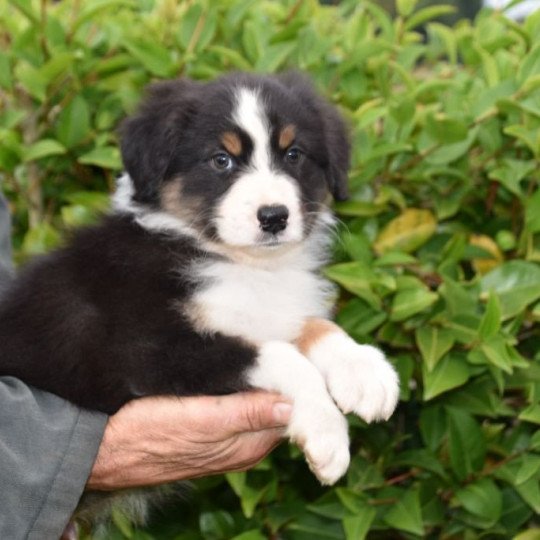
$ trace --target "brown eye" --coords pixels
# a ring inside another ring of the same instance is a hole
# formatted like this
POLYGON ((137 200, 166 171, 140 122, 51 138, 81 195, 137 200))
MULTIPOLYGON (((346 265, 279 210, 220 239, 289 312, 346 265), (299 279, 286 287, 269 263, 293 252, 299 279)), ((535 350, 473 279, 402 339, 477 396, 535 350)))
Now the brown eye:
POLYGON ((287 151, 285 155, 285 161, 286 161, 291 164, 297 164, 300 160, 302 153, 300 149, 296 147, 292 147, 287 150, 287 151))
POLYGON ((233 158, 228 154, 224 152, 219 153, 214 155, 211 159, 211 164, 214 169, 220 172, 230 171, 233 168, 234 164, 233 158))

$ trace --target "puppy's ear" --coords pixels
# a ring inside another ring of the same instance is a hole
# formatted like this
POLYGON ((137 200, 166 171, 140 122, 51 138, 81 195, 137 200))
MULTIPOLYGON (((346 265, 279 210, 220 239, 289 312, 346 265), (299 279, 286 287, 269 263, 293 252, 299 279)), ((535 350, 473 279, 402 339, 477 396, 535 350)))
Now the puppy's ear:
POLYGON ((122 159, 126 170, 133 182, 135 190, 133 198, 136 202, 149 203, 157 202, 158 189, 162 182, 174 151, 178 144, 182 130, 196 110, 196 93, 197 83, 186 79, 151 84, 137 113, 123 122, 120 129, 122 159))
POLYGON ((326 169, 327 181, 330 192, 336 201, 344 201, 349 197, 348 186, 348 173, 350 165, 350 146, 348 132, 345 122, 336 108, 317 94, 310 80, 305 76, 297 72, 287 72, 279 76, 282 83, 297 94, 305 105, 311 108, 319 117, 323 125, 325 144, 328 154, 326 169))

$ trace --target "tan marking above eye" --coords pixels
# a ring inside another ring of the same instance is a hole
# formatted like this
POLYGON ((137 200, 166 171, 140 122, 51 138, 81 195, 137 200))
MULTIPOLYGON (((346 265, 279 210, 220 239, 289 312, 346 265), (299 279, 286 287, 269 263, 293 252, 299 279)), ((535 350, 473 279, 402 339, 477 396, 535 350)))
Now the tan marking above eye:
POLYGON ((242 151, 242 145, 241 141, 239 137, 236 133, 232 132, 226 132, 221 136, 221 141, 225 149, 232 155, 237 157, 241 155, 242 151))
POLYGON ((296 129, 294 125, 288 123, 281 131, 279 135, 278 144, 281 149, 285 149, 289 147, 293 142, 295 138, 296 134, 296 129))

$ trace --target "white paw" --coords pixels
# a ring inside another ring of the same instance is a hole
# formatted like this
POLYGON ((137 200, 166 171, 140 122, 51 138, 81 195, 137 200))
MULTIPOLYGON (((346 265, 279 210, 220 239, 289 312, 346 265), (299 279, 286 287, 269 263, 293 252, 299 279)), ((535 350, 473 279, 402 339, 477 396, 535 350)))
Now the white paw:
POLYGON ((300 446, 306 455, 309 466, 322 484, 333 484, 346 472, 350 459, 347 421, 333 401, 320 371, 291 344, 280 342, 268 342, 261 347, 259 355, 255 364, 248 374, 248 380, 251 386, 268 390, 277 391, 290 398, 293 402, 292 414, 286 434, 300 446))
POLYGON ((288 429, 288 436, 301 447, 305 454, 309 467, 323 485, 331 485, 344 475, 349 465, 350 460, 348 430, 346 419, 331 402, 322 406, 318 402, 310 400, 304 401, 300 400, 295 403, 292 417, 288 429))
POLYGON ((383 353, 374 347, 367 345, 360 345, 345 334, 334 333, 322 338, 320 342, 316 344, 310 352, 310 358, 321 371, 324 377, 329 391, 335 401, 344 413, 354 412, 368 423, 377 420, 387 420, 392 414, 397 404, 399 396, 399 379, 393 367, 386 359, 383 353))

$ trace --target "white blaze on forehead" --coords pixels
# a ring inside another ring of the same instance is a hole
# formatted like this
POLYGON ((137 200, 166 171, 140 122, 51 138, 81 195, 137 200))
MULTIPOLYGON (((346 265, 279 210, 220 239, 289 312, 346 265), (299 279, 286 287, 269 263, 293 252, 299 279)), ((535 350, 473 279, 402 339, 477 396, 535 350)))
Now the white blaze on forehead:
POLYGON ((236 92, 236 106, 233 112, 233 119, 237 124, 241 128, 250 136, 254 146, 251 163, 254 168, 261 171, 270 169, 270 127, 264 111, 264 105, 260 94, 257 90, 241 87, 236 92))
POLYGON ((303 220, 299 187, 295 180, 277 167, 272 167, 271 142, 271 126, 265 112, 264 101, 260 90, 243 87, 237 87, 234 94, 235 102, 231 118, 249 137, 253 145, 253 150, 246 168, 242 169, 232 185, 217 206, 214 221, 220 239, 226 244, 232 246, 254 246, 269 239, 263 235, 257 213, 261 207, 273 205, 282 205, 288 208, 289 215, 286 228, 276 236, 281 243, 289 243, 300 242, 303 238, 303 220))

